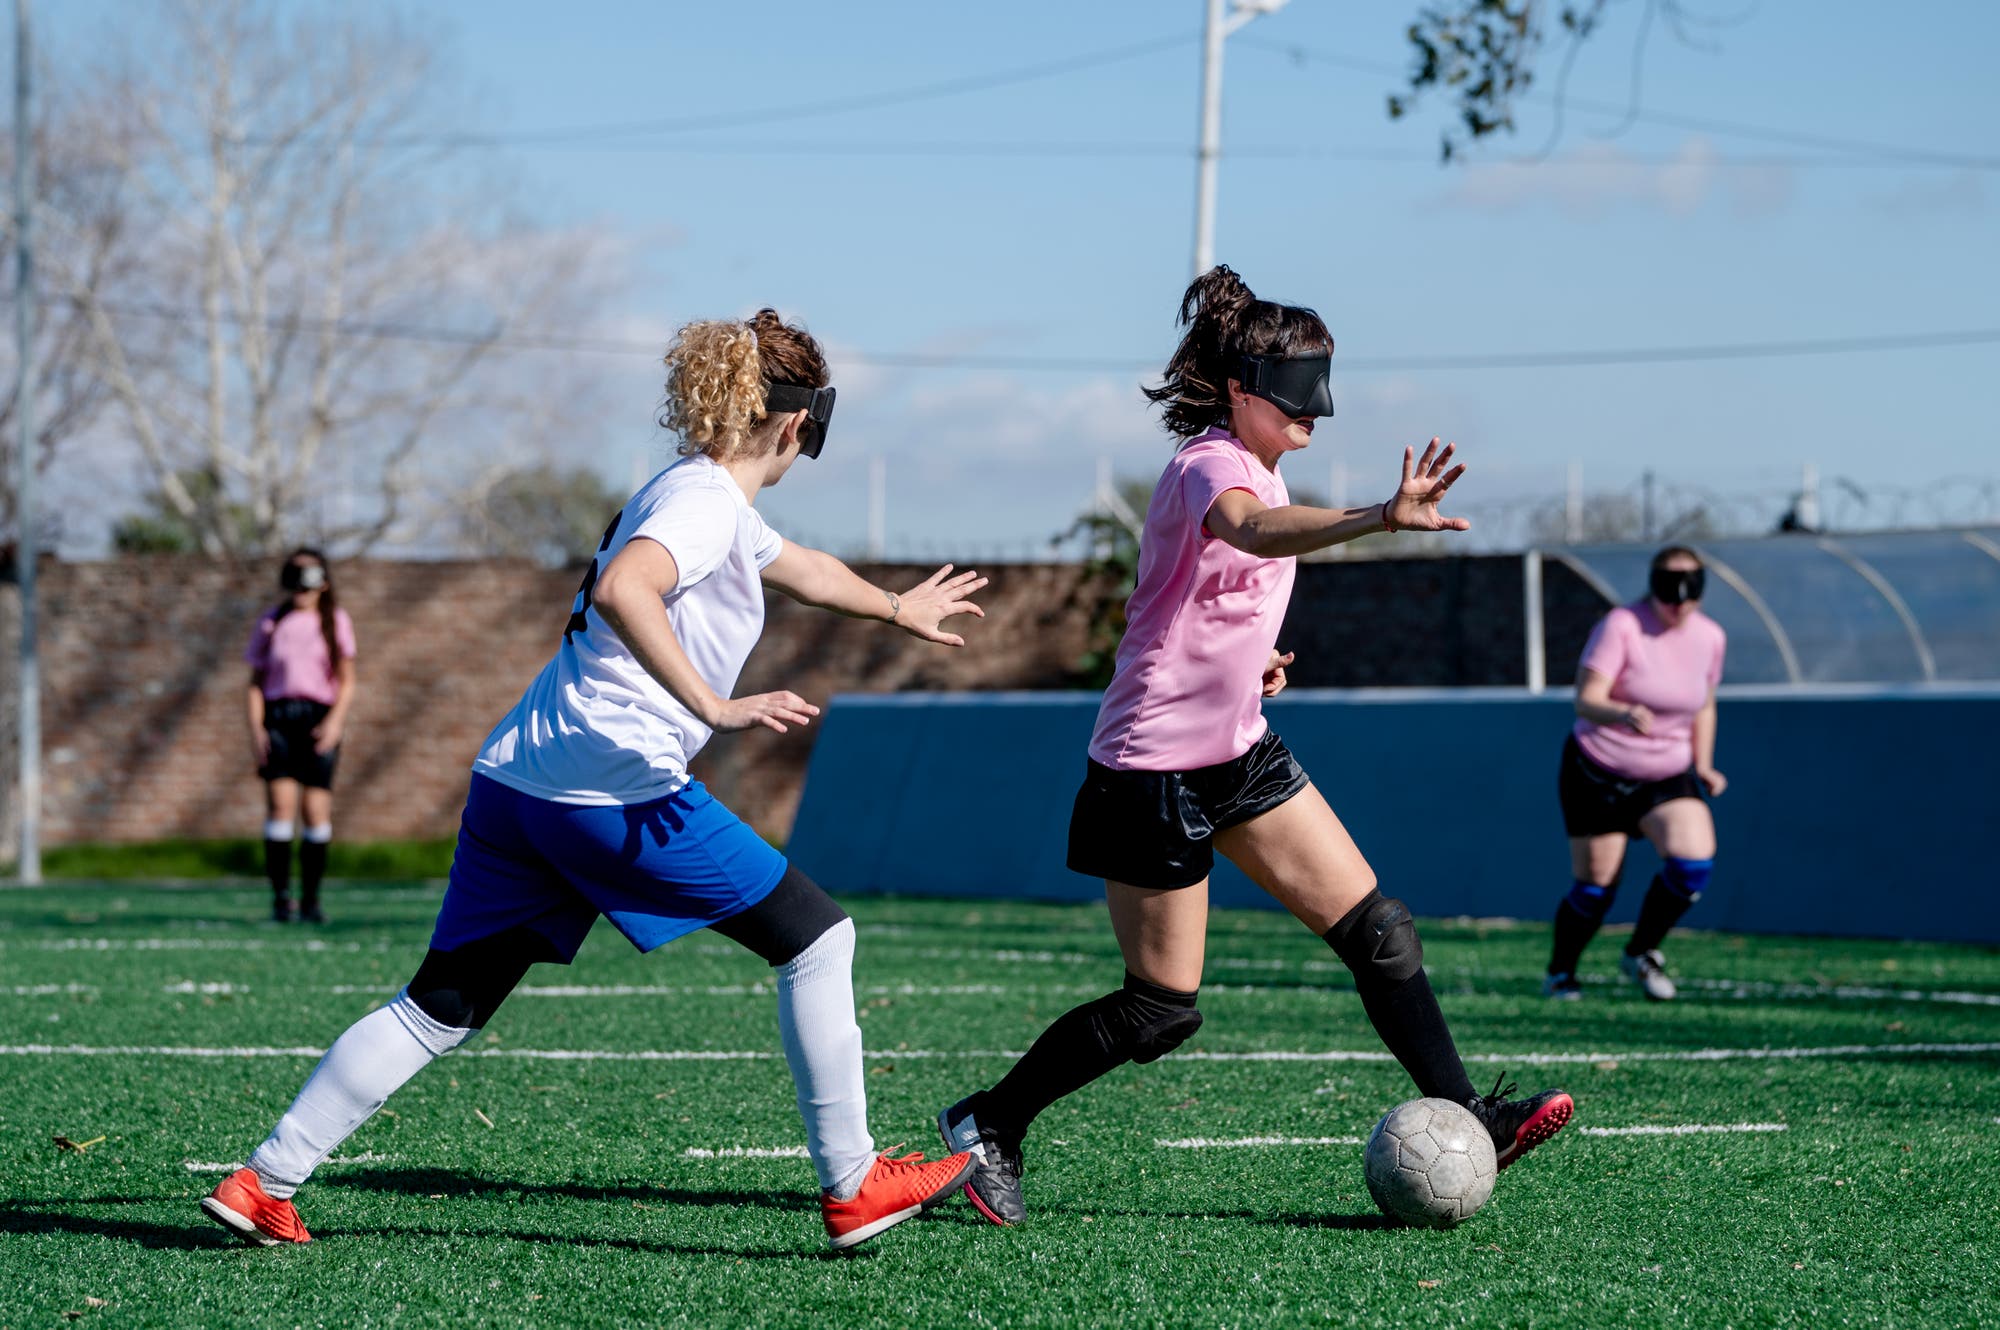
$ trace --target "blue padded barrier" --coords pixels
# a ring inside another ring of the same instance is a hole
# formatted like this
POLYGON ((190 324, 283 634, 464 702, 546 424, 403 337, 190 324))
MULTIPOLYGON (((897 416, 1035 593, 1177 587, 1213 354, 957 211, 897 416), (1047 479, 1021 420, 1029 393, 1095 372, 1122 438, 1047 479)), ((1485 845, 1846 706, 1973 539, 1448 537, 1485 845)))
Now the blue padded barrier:
MULTIPOLYGON (((1691 926, 1758 933, 1882 936, 2000 943, 2000 872, 1991 835, 2000 787, 2000 688, 1760 688, 1723 691, 1717 763, 1732 783, 1716 807, 1720 849, 1710 890, 1689 916, 1691 926)), ((1063 867, 1067 822, 1097 704, 1095 693, 840 695, 826 711, 788 853, 832 892, 1097 900, 1102 886, 1063 867)), ((1403 897, 1418 914, 1541 918, 1552 913, 1571 879, 1555 792, 1557 757, 1572 714, 1567 692, 1532 696, 1520 690, 1299 690, 1267 704, 1267 716, 1314 778, 1377 871, 1385 892, 1403 897)), ((1635 842, 1612 921, 1630 921, 1658 862, 1645 844, 1635 842)), ((1274 904, 1232 867, 1219 862, 1211 893, 1218 906, 1274 904)))

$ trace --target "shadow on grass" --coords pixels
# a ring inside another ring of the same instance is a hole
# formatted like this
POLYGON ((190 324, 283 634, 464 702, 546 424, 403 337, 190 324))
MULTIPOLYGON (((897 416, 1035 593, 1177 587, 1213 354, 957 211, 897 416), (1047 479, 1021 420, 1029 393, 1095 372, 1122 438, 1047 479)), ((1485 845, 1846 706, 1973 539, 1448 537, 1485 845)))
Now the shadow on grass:
POLYGON ((500 1178, 449 1169, 356 1169, 318 1180, 320 1186, 423 1196, 476 1196, 492 1198, 545 1196, 588 1201, 632 1201, 669 1206, 760 1208, 805 1213, 817 1212, 813 1199, 797 1193, 711 1189, 691 1189, 652 1184, 539 1183, 500 1178))
POLYGON ((103 1237, 130 1242, 149 1249, 182 1250, 203 1250, 242 1245, 221 1229, 192 1217, 186 1225, 172 1225, 120 1218, 103 1218, 44 1208, 55 1204, 76 1204, 72 1202, 0 1203, 0 1234, 60 1234, 103 1237))

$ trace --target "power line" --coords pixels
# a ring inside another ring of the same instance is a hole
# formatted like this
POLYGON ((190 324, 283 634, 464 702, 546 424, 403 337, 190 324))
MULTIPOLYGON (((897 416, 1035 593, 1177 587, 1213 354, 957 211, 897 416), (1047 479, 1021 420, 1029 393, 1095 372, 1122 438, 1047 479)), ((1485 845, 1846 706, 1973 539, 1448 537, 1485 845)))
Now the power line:
MULTIPOLYGON (((1671 111, 1651 110, 1566 95, 1559 100, 1570 106, 1675 127, 1914 163, 1982 170, 2000 169, 2000 157, 1920 148, 1810 133, 1714 117, 1696 116, 1671 111)), ((1323 63, 1395 79, 1407 78, 1408 70, 1293 44, 1245 37, 1240 40, 1242 45, 1287 56, 1297 61, 1323 63)), ((1553 104, 1559 99, 1553 94, 1530 91, 1520 94, 1523 99, 1553 104)))
MULTIPOLYGON (((1028 140, 859 140, 837 141, 759 140, 739 141, 616 142, 550 145, 564 150, 699 156, 910 157, 1002 158, 1185 159, 1195 155, 1191 145, 1168 142, 1111 142, 1028 140)), ((1230 149, 1226 154, 1231 161, 1288 160, 1360 161, 1435 168, 1437 158, 1403 149, 1353 146, 1279 145, 1230 149)), ((1959 163, 1907 162, 1884 158, 1766 153, 1713 158, 1702 165, 1716 168, 1869 169, 1941 166, 1968 169, 1959 163)), ((1684 153, 1622 153, 1616 160, 1582 163, 1559 160, 1516 158, 1496 159, 1491 166, 1553 170, 1586 164, 1590 169, 1636 168, 1686 164, 1684 153)), ((2000 158, 1990 168, 2000 170, 2000 158)))
POLYGON ((775 123, 869 110, 951 97, 1104 67, 1195 43, 1196 34, 1184 34, 1087 52, 1054 61, 915 85, 900 89, 838 97, 759 110, 675 118, 586 124, 537 130, 388 135, 363 141, 388 146, 482 147, 552 145, 654 134, 675 134, 775 123))
MULTIPOLYGON (((2000 344, 2000 327, 1822 338, 1623 348, 1340 358, 1337 368, 1344 372, 1372 372, 1568 368, 1799 357, 1877 351, 1898 351, 2000 344)), ((237 326, 258 324, 273 330, 334 335, 359 339, 488 346, 502 350, 658 357, 664 348, 651 342, 551 332, 453 329, 411 323, 316 319, 297 317, 256 320, 244 315, 224 314, 221 321, 237 326)), ((856 352, 834 357, 854 365, 883 368, 1042 372, 1144 373, 1157 369, 1161 361, 1152 358, 1021 356, 912 352, 856 352)), ((202 312, 162 304, 105 304, 108 313, 198 325, 207 318, 202 312)))

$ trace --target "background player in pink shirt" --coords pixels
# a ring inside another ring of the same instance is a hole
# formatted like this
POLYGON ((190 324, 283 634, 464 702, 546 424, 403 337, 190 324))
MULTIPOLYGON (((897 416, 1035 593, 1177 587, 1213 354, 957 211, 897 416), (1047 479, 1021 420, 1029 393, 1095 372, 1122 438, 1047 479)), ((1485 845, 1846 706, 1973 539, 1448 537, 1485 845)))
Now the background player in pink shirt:
POLYGON ((949 1146, 979 1158, 966 1192, 989 1221, 1006 1225, 1024 1220, 1022 1139, 1037 1113, 1127 1061, 1152 1062, 1184 1043, 1203 1023, 1195 1002, 1203 968, 1210 868, 1217 848, 1334 949, 1351 970, 1370 1022, 1424 1094, 1467 1104, 1490 1129, 1501 1167, 1561 1129, 1574 1109, 1568 1094, 1548 1090, 1523 1102, 1475 1092, 1423 971, 1421 947, 1407 907, 1377 891, 1376 877, 1336 815, 1262 717, 1261 700, 1282 690, 1291 656, 1275 649, 1294 579, 1295 556, 1384 530, 1467 530, 1467 521, 1440 515, 1438 502, 1464 471, 1434 437, 1419 460, 1406 447, 1399 490, 1380 505, 1337 511, 1291 504, 1278 467, 1282 456, 1309 446, 1317 418, 1333 414, 1327 382, 1334 339, 1313 310, 1258 300, 1234 272, 1219 265, 1187 289, 1179 315, 1187 330, 1151 400, 1164 406, 1164 426, 1182 442, 1151 497, 1115 676, 1102 702, 1071 824, 1068 866, 1105 881, 1112 922, 1127 969, 1121 988, 1062 1015, 1000 1082, 941 1111, 938 1124, 949 1146))
POLYGON ((332 834, 332 783, 355 686, 356 637, 352 620, 338 604, 327 559, 317 549, 299 548, 281 566, 280 581, 287 597, 262 615, 254 626, 244 657, 251 671, 247 697, 247 716, 256 770, 266 784, 265 863, 273 894, 273 919, 282 923, 293 918, 289 886, 294 829, 303 805, 303 843, 300 853, 300 917, 309 922, 326 922, 318 900, 332 834))
POLYGON ((1658 945, 1706 888, 1717 844, 1706 796, 1721 795, 1728 782, 1713 764, 1717 722, 1716 694, 1727 646, 1723 629, 1698 609, 1706 574, 1698 554, 1683 545, 1659 550, 1651 562, 1648 597, 1608 612, 1588 638, 1579 669, 1574 726, 1564 745, 1557 788, 1571 850, 1573 886, 1557 910, 1552 953, 1543 993, 1564 1000, 1581 996, 1576 963, 1612 906, 1630 837, 1641 834, 1653 844, 1661 859, 1620 966, 1654 1001, 1677 996, 1658 945))

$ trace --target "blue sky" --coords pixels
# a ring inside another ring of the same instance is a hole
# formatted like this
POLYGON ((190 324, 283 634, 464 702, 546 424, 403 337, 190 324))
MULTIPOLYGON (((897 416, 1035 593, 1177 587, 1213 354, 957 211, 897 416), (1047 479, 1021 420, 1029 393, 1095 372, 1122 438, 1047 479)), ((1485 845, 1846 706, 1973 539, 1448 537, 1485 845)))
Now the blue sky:
MULTIPOLYGON (((862 538, 868 457, 888 459, 891 549, 986 556, 1035 549, 1087 499, 1100 457, 1124 475, 1157 472, 1170 446, 1143 408, 1136 371, 898 369, 855 363, 868 353, 941 353, 1158 364, 1174 342, 1173 311, 1190 271, 1200 0, 1001 5, 488 1, 415 10, 442 33, 467 127, 503 132, 650 119, 735 118, 1038 65, 1155 40, 1183 39, 1155 52, 1023 83, 896 105, 610 141, 494 150, 495 163, 551 222, 602 227, 627 239, 633 270, 595 326, 622 336, 662 336, 681 320, 775 305, 803 317, 837 352, 842 401, 829 452, 763 501, 780 528, 844 549, 862 538), (979 155, 911 148, 939 144, 1068 145, 979 155)), ((1525 103, 1518 137, 1481 144, 1465 166, 1437 165, 1441 104, 1394 123, 1383 114, 1418 0, 1297 0, 1230 41, 1217 253, 1266 296, 1316 305, 1336 333, 1336 422, 1286 468, 1293 484, 1327 490, 1341 461, 1355 503, 1387 492, 1403 442, 1455 437, 1473 469, 1460 491, 1473 518, 1559 491, 1572 460, 1592 490, 1629 487, 1649 467, 1669 484, 1728 495, 1779 496, 1809 462, 1878 496, 1931 491, 1950 475, 2000 476, 2000 346, 1656 365, 1475 370, 1344 368, 1341 362, 1898 334, 2000 327, 1999 172, 1926 166, 1644 120, 1604 138, 1617 116, 1573 109, 1548 161, 1509 164, 1547 139, 1552 111, 1525 103)), ((1696 50, 1656 30, 1643 61, 1644 110, 1922 150, 2000 158, 2000 103, 1987 60, 2000 38, 2000 6, 1968 2, 1922 6, 1763 4, 1696 50)), ((658 383, 636 357, 613 368, 619 390, 597 433, 550 444, 622 481, 667 449, 650 422, 658 383)), ((1576 61, 1575 97, 1625 105, 1639 2, 1625 0, 1576 61)), ((58 49, 124 8, 99 0, 43 17, 58 49)), ((1921 497, 1901 507, 1913 519, 1939 504, 1921 497)))

